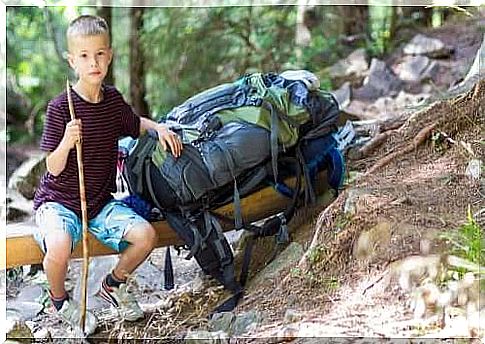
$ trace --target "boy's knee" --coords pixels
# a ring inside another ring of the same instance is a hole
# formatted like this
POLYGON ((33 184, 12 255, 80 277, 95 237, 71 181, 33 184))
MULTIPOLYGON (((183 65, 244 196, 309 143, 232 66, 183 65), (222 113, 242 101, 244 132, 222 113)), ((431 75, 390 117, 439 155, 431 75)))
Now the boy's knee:
POLYGON ((153 249, 157 242, 157 234, 154 228, 151 224, 147 223, 143 223, 134 226, 128 233, 127 237, 128 241, 135 245, 142 246, 148 249, 153 249))
POLYGON ((46 245, 47 250, 44 259, 44 264, 54 262, 57 264, 67 264, 71 256, 71 243, 70 242, 66 243, 59 243, 56 245, 46 245))

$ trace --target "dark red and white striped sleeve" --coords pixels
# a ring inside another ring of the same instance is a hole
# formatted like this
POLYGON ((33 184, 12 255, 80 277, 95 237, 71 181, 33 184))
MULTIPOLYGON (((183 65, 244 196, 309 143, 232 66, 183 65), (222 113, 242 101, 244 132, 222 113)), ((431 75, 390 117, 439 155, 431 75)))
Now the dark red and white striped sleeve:
POLYGON ((133 108, 122 99, 121 116, 121 136, 130 136, 134 138, 138 138, 140 131, 140 117, 134 113, 133 108))

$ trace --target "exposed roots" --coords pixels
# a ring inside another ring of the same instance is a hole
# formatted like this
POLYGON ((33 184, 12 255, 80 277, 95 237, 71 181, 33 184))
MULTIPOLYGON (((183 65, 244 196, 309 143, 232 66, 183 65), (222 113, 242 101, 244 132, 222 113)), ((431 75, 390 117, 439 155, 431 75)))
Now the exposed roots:
POLYGON ((430 125, 422 129, 416 136, 413 140, 413 142, 407 145, 403 148, 384 157, 377 161, 366 173, 366 175, 374 173, 376 170, 385 166, 395 159, 413 151, 420 145, 430 136, 431 132, 436 126, 438 122, 435 122, 430 125))

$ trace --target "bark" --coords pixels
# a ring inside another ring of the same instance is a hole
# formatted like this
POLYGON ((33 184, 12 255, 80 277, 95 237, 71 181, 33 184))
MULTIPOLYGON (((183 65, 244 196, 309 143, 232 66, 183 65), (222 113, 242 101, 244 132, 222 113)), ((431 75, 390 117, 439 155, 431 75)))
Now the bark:
POLYGON ((391 14, 389 20, 390 18, 389 33, 388 42, 386 45, 387 49, 391 48, 390 47, 390 41, 391 43, 394 39, 397 29, 397 8, 393 6, 392 8, 391 6, 391 14))
POLYGON ((295 41, 296 55, 298 63, 303 63, 302 59, 303 55, 303 48, 307 47, 311 42, 311 32, 309 28, 306 24, 308 23, 308 15, 306 15, 306 12, 313 9, 314 6, 309 6, 307 0, 298 0, 297 10, 297 14, 295 32, 295 41), (305 18, 307 18, 306 23, 305 18))
POLYGON ((312 6, 308 6, 306 0, 298 0, 297 15, 295 33, 295 43, 297 47, 303 47, 308 46, 311 41, 311 33, 305 22, 305 13, 311 9, 312 9, 312 6))
POLYGON ((367 5, 344 5, 339 7, 340 15, 343 21, 343 32, 345 36, 354 36, 363 34, 367 35, 368 29, 369 14, 367 5))
POLYGON ((56 33, 54 27, 54 25, 52 21, 52 17, 49 9, 47 5, 44 8, 44 16, 46 25, 46 29, 54 45, 57 57, 58 57, 59 61, 62 65, 66 65, 67 61, 63 56, 62 50, 57 39, 56 33))
POLYGON ((138 7, 136 8, 132 8, 131 13, 131 19, 130 52, 130 91, 132 106, 137 114, 144 117, 148 117, 149 110, 148 105, 145 99, 146 92, 145 83, 145 77, 144 62, 145 60, 140 40, 140 32, 143 26, 143 21, 144 7, 138 7))
MULTIPOLYGON (((97 15, 105 19, 109 29, 111 37, 111 43, 112 41, 112 33, 113 35, 112 26, 112 9, 110 6, 110 1, 108 0, 103 2, 103 6, 97 8, 97 15)), ((113 72, 114 68, 114 59, 113 59, 107 75, 105 79, 106 84, 114 85, 115 81, 113 72)))

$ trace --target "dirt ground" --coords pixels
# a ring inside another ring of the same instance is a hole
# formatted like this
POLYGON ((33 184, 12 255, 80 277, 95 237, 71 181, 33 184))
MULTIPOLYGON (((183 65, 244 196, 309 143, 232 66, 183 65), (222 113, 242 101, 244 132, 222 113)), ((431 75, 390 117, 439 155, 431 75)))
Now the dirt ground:
MULTIPOLYGON (((388 165, 361 177, 342 193, 328 211, 321 214, 317 224, 325 227, 318 240, 320 253, 310 264, 303 264, 305 273, 297 276, 291 271, 284 272, 278 280, 268 281, 265 287, 247 296, 248 301, 239 306, 244 310, 258 309, 269 314, 266 330, 256 337, 273 337, 282 330, 283 317, 288 307, 301 312, 299 332, 286 325, 287 337, 302 335, 301 321, 308 322, 318 327, 315 336, 386 337, 413 337, 426 335, 440 337, 468 337, 467 328, 442 328, 432 320, 414 319, 409 303, 411 295, 401 288, 391 269, 392 264, 408 256, 441 254, 447 247, 438 234, 456 229, 465 221, 468 205, 473 212, 484 208, 484 184, 465 176, 465 169, 472 156, 463 146, 456 144, 445 148, 427 141, 406 154, 396 157, 388 165), (370 233, 368 252, 356 252, 357 243, 363 232, 370 233), (344 208, 356 190, 361 190, 355 202, 354 215, 343 216, 344 208), (390 224, 384 229, 371 230, 380 224, 390 224)), ((412 142, 419 130, 433 123, 437 123, 432 132, 446 132, 458 142, 469 142, 475 157, 483 157, 483 114, 479 109, 485 98, 485 83, 481 82, 467 97, 434 106, 418 115, 402 127, 367 160, 351 162, 350 166, 358 166, 359 170, 366 171, 387 156, 412 142)), ((297 231, 304 239, 309 234, 297 231)))

